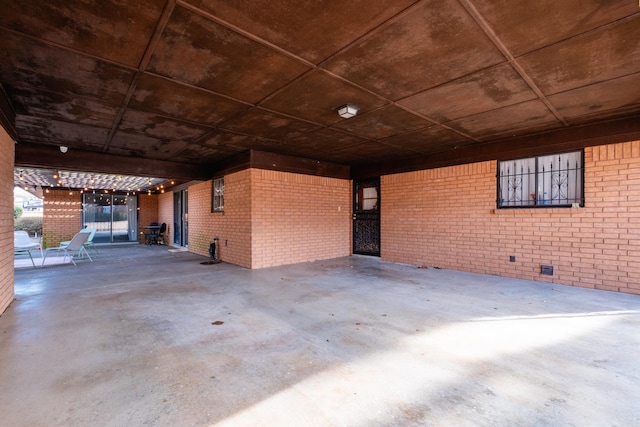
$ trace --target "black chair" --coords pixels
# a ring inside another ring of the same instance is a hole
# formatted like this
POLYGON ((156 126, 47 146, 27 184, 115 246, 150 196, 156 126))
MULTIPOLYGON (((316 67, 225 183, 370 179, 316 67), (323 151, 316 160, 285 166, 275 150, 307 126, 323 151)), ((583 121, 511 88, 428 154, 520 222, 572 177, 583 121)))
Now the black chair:
POLYGON ((162 223, 157 229, 159 223, 151 223, 149 227, 150 227, 151 231, 146 236, 146 243, 149 245, 154 244, 161 245, 165 245, 165 235, 167 226, 166 223, 162 223))
POLYGON ((148 230, 145 236, 146 238, 146 243, 147 245, 151 245, 153 243, 157 243, 157 242, 159 235, 159 224, 156 222, 152 222, 148 227, 144 227, 148 230))
POLYGON ((156 239, 156 244, 162 245, 166 244, 165 235, 167 227, 167 223, 162 223, 158 232, 158 235, 156 239))

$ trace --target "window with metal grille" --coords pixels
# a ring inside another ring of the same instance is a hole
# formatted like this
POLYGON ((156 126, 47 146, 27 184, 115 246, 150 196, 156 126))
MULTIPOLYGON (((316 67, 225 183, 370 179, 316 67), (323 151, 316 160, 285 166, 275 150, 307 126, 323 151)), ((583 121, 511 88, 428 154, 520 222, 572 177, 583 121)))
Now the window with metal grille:
POLYGON ((212 194, 212 212, 224 212, 224 177, 223 177, 213 179, 212 194))
POLYGON ((498 182, 497 207, 502 208, 535 207, 561 207, 584 206, 584 192, 583 188, 584 176, 584 155, 582 150, 568 153, 504 161, 498 162, 498 182))

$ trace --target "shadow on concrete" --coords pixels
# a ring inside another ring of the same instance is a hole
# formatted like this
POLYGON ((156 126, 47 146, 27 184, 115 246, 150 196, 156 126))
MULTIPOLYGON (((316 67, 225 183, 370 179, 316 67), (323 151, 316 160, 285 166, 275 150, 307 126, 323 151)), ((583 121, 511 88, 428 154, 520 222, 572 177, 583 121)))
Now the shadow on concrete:
POLYGON ((634 424, 640 417, 635 401, 640 397, 640 383, 636 358, 640 347, 640 299, 636 296, 388 263, 375 258, 357 256, 253 271, 227 264, 200 265, 205 258, 186 252, 169 252, 166 247, 138 246, 103 248, 95 263, 16 271, 16 300, 0 319, 0 380, 4 385, 0 394, 4 420, 12 425, 371 425, 558 425, 634 424))

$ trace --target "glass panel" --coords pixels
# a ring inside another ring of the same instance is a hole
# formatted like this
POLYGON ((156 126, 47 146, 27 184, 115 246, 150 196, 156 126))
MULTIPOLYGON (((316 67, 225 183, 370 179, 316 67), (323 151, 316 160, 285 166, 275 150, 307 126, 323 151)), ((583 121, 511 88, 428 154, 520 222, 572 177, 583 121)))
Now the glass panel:
POLYGON ((129 229, 128 236, 128 241, 137 241, 137 196, 127 196, 128 225, 129 229))
POLYGON ((174 192, 174 206, 173 217, 174 221, 173 226, 173 243, 182 246, 181 236, 182 224, 181 216, 182 214, 181 195, 181 192, 174 192))
POLYGON ((544 205, 568 205, 581 202, 582 188, 582 152, 574 152, 564 154, 539 157, 538 162, 539 179, 538 186, 538 203, 544 205))
POLYGON ((500 183, 499 206, 524 206, 535 205, 536 192, 535 189, 535 158, 529 158, 502 162, 500 164, 500 183))
POLYGON ((112 195, 112 212, 113 216, 112 231, 112 242, 118 242, 129 241, 128 212, 126 196, 120 195, 112 195))
POLYGON ((99 194, 84 194, 84 203, 83 208, 84 226, 87 228, 94 228, 97 230, 93 240, 94 243, 111 243, 111 195, 99 194))
POLYGON ((137 200, 135 196, 131 196, 104 194, 83 194, 83 226, 89 228, 94 228, 97 230, 93 240, 96 243, 103 243, 137 241, 137 200))
MULTIPOLYGON (((183 231, 183 235, 182 246, 188 246, 188 194, 188 190, 182 190, 183 197, 182 201, 184 209, 183 231)), ((223 187, 225 182, 222 182, 223 187)))
POLYGON ((583 205, 583 169, 584 163, 582 151, 499 162, 498 197, 498 207, 533 206, 564 206, 569 207, 576 203, 583 205))
POLYGON ((378 188, 374 186, 368 186, 368 184, 364 184, 359 187, 356 197, 356 209, 359 211, 367 211, 376 210, 378 206, 378 188))
POLYGON ((213 212, 219 212, 224 211, 224 177, 218 178, 213 180, 213 212))

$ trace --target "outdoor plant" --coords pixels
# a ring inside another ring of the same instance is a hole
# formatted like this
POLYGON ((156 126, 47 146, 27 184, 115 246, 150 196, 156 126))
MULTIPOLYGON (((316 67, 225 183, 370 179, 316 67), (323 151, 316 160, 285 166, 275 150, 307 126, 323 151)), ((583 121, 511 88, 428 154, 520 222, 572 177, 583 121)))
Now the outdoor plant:
POLYGON ((14 206, 14 219, 16 219, 20 217, 23 213, 23 208, 19 206, 14 206))
POLYGON ((23 230, 28 232, 32 236, 42 236, 42 217, 23 217, 21 218, 17 218, 14 223, 14 230, 18 231, 23 230))

